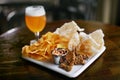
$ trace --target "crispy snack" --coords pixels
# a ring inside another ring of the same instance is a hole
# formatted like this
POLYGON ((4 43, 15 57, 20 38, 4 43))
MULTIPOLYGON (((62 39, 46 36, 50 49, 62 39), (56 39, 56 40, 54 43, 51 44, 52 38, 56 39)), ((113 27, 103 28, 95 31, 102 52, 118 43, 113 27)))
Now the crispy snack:
POLYGON ((104 41, 103 37, 104 39, 104 34, 101 29, 99 29, 89 34, 83 33, 85 32, 82 32, 79 34, 80 38, 80 43, 76 48, 76 53, 77 53, 88 56, 89 57, 93 55, 99 51, 104 45, 104 41))
POLYGON ((71 39, 72 35, 73 37, 75 33, 78 32, 84 31, 84 28, 80 28, 75 22, 76 21, 73 21, 66 23, 61 26, 61 27, 56 29, 54 33, 61 35, 69 39, 71 39))
POLYGON ((39 41, 31 45, 27 45, 22 48, 22 52, 23 56, 34 58, 34 59, 42 61, 47 61, 51 62, 53 58, 52 57, 51 52, 54 48, 58 47, 59 48, 67 48, 68 44, 68 39, 64 37, 57 34, 56 34, 49 32, 47 33, 40 38, 39 41))
POLYGON ((37 60, 51 62, 51 61, 54 62, 53 60, 52 51, 56 49, 56 48, 61 49, 68 49, 69 51, 66 55, 61 57, 60 62, 60 63, 59 67, 62 68, 67 71, 70 71, 74 65, 78 65, 82 64, 83 65, 85 64, 85 60, 90 57, 97 53, 104 45, 104 34, 101 29, 95 31, 89 34, 87 34, 84 32, 84 28, 80 28, 73 20, 72 22, 66 23, 62 26, 61 27, 56 29, 52 34, 52 32, 48 32, 39 39, 36 43, 29 45, 24 46, 22 49, 22 55, 28 57, 33 58, 37 60))
POLYGON ((75 58, 75 53, 71 51, 69 51, 68 54, 62 57, 61 56, 60 63, 59 67, 62 68, 67 71, 71 71, 72 68, 74 64, 75 58))
POLYGON ((104 41, 103 37, 104 39, 104 34, 102 30, 100 29, 97 30, 89 34, 89 37, 98 45, 94 47, 98 48, 96 49, 101 49, 105 44, 104 45, 104 41))
POLYGON ((76 32, 76 34, 75 32, 69 41, 68 45, 68 49, 71 51, 75 50, 76 47, 80 44, 80 40, 78 32, 76 32))

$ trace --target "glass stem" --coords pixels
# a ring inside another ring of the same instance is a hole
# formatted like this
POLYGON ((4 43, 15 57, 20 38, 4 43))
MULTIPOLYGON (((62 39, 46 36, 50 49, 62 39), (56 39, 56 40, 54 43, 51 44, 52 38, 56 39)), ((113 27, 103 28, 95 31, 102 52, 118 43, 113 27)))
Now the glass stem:
POLYGON ((39 32, 35 32, 35 36, 37 41, 39 40, 39 35, 40 33, 39 32))

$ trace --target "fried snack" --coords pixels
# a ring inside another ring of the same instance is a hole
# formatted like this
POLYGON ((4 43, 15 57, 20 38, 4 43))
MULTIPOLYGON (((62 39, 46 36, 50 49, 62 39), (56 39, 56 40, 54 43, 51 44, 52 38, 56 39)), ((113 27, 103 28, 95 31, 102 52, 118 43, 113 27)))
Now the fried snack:
POLYGON ((35 43, 30 45, 27 45, 22 48, 22 52, 23 56, 34 58, 34 59, 42 61, 46 61, 51 62, 53 59, 51 53, 52 50, 57 47, 66 48, 68 47, 67 43, 68 45, 68 39, 67 39, 64 37, 57 34, 56 34, 49 32, 47 33, 41 37, 38 41, 38 42, 35 43))
POLYGON ((79 45, 80 41, 79 35, 77 31, 76 34, 75 32, 69 41, 68 45, 68 49, 71 51, 75 50, 75 48, 79 45))
POLYGON ((59 67, 62 68, 67 71, 71 71, 72 68, 74 64, 75 58, 75 53, 71 51, 69 51, 67 55, 60 58, 60 63, 59 67))
POLYGON ((82 32, 80 31, 84 31, 84 28, 81 28, 73 21, 66 23, 61 26, 61 27, 56 29, 54 33, 58 34, 65 37, 69 39, 71 39, 71 38, 77 31, 82 32))
POLYGON ((68 49, 69 51, 66 55, 61 57, 59 67, 67 71, 70 71, 74 65, 83 65, 85 64, 85 60, 89 58, 98 52, 104 45, 104 34, 101 29, 95 31, 89 34, 87 34, 85 33, 83 28, 81 28, 73 21, 71 22, 65 23, 64 25, 59 28, 56 29, 55 32, 48 32, 39 39, 36 43, 29 45, 24 46, 22 49, 22 55, 28 57, 33 58, 37 60, 51 62, 51 61, 53 62, 52 50, 55 50, 56 48, 61 49, 68 49))
POLYGON ((89 34, 89 37, 93 39, 93 41, 99 46, 96 46, 97 49, 101 49, 104 45, 104 38, 103 40, 104 35, 103 31, 100 29, 97 30, 89 34))
POLYGON ((78 52, 77 53, 75 49, 75 59, 74 64, 77 65, 82 65, 80 64, 84 65, 85 64, 85 60, 89 58, 90 57, 86 54, 83 54, 78 52))
POLYGON ((97 30, 89 34, 85 34, 87 33, 82 32, 78 35, 80 35, 80 43, 76 48, 76 52, 78 55, 78 53, 82 55, 90 57, 91 56, 98 52, 104 45, 104 38, 103 40, 104 35, 102 31, 103 30, 97 30))

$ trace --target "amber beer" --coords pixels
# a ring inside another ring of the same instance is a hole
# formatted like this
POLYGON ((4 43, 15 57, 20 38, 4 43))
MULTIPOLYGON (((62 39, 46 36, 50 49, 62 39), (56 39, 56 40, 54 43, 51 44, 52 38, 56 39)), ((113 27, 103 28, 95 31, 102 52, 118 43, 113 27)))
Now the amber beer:
POLYGON ((45 12, 43 6, 39 6, 35 7, 31 6, 31 7, 26 8, 26 12, 25 17, 27 27, 33 32, 35 33, 36 32, 41 32, 44 28, 46 23, 46 19, 45 12))

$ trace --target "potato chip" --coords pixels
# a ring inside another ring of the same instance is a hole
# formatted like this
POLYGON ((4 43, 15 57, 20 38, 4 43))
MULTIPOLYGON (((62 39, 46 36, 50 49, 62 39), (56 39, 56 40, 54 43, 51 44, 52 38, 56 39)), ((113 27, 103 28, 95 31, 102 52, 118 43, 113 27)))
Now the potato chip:
POLYGON ((38 41, 39 42, 36 42, 32 44, 29 46, 25 46, 22 48, 22 52, 24 56, 28 56, 32 58, 34 58, 38 60, 45 61, 51 61, 52 59, 52 57, 51 52, 54 48, 59 47, 67 48, 68 46, 68 41, 70 41, 66 38, 57 34, 51 33, 53 32, 49 32, 47 33, 41 37, 38 41))

